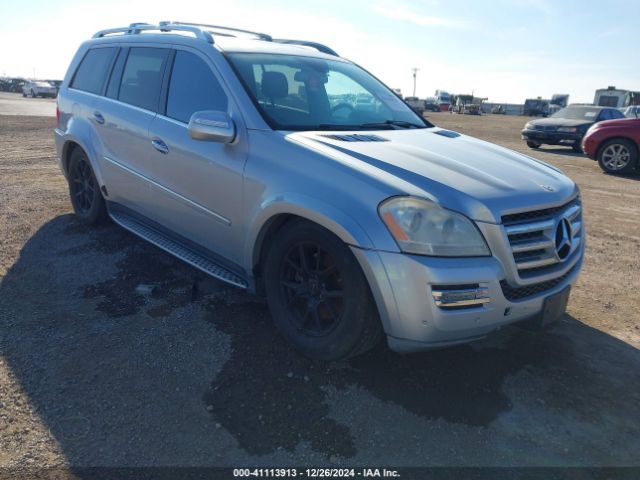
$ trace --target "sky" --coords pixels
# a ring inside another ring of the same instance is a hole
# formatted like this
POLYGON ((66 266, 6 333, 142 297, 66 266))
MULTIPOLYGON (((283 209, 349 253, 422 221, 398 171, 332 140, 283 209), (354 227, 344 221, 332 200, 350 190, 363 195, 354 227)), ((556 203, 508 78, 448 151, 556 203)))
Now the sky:
POLYGON ((595 90, 609 86, 640 91, 639 33, 640 0, 359 0, 294 1, 290 0, 258 1, 254 0, 32 0, 28 2, 2 1, 0 5, 0 75, 54 79, 63 78, 69 63, 79 44, 98 30, 140 22, 156 23, 162 20, 187 21, 226 25, 265 32, 275 37, 311 40, 327 44, 343 56, 361 65, 393 88, 400 88, 405 96, 413 94, 412 68, 418 68, 416 94, 422 98, 433 95, 436 89, 488 98, 490 102, 523 103, 526 98, 550 98, 553 93, 569 93, 571 102, 592 102, 595 90))

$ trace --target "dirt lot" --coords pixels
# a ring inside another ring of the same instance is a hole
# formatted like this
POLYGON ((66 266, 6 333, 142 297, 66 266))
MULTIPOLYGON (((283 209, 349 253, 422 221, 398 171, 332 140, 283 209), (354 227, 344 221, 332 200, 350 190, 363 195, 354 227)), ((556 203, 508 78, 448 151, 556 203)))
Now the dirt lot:
POLYGON ((35 465, 87 466, 184 465, 242 466, 247 465, 558 465, 639 465, 640 444, 640 208, 640 177, 620 178, 603 175, 595 163, 564 148, 529 151, 518 137, 525 118, 496 116, 474 117, 432 113, 435 123, 522 151, 562 168, 582 187, 588 236, 587 260, 563 321, 547 334, 509 328, 473 345, 403 357, 382 348, 349 362, 329 365, 306 361, 291 351, 275 333, 264 302, 205 278, 195 270, 112 225, 89 230, 75 222, 66 193, 66 185, 55 164, 51 118, 0 115, 0 466, 35 465), (135 291, 141 283, 157 286, 148 296, 135 291))

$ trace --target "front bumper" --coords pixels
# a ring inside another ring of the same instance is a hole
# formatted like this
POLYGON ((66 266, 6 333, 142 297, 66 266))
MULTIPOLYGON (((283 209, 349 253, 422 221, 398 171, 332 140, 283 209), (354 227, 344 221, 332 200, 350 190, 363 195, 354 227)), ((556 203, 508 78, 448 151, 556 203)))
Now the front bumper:
POLYGON ((532 141, 542 144, 557 145, 568 145, 566 146, 580 145, 583 135, 579 133, 559 132, 550 132, 535 130, 530 130, 526 129, 521 132, 521 139, 532 141))
POLYGON ((360 262, 371 287, 391 349, 401 352, 418 351, 464 343, 479 339, 504 325, 531 319, 540 315, 546 298, 559 292, 575 281, 582 266, 584 247, 581 247, 580 258, 572 268, 548 289, 521 299, 512 301, 506 298, 501 281, 505 282, 507 277, 501 262, 497 257, 465 258, 437 258, 360 249, 352 246, 353 252, 360 262), (443 286, 478 285, 491 301, 466 308, 447 309, 436 305, 433 292, 443 286))
POLYGON ((589 159, 595 160, 598 147, 600 142, 592 136, 585 136, 582 142, 582 147, 583 151, 589 159))

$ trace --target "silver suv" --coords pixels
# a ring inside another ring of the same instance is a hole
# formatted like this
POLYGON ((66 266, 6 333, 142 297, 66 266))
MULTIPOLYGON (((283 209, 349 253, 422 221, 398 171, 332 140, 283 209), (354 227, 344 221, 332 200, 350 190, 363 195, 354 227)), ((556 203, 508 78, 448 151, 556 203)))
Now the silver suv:
POLYGON ((558 170, 530 157, 432 125, 411 110, 395 93, 363 69, 323 45, 306 41, 273 39, 269 35, 210 25, 162 22, 158 25, 138 24, 98 32, 80 47, 70 66, 58 96, 57 152, 77 217, 90 225, 108 216, 119 225, 220 280, 266 296, 276 327, 295 348, 308 357, 331 360, 367 351, 385 335, 391 349, 407 352, 473 341, 506 324, 523 321, 542 326, 561 317, 583 260, 584 235, 578 186, 558 170))

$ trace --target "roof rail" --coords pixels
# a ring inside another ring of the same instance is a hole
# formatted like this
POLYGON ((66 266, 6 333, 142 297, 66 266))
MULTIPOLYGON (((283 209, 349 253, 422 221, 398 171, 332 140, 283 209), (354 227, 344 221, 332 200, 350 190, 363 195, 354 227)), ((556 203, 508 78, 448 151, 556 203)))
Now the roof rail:
POLYGON ((178 25, 194 26, 201 27, 205 27, 209 30, 216 30, 220 32, 220 34, 227 36, 236 36, 232 33, 239 33, 243 34, 252 35, 262 40, 268 41, 272 41, 272 37, 268 34, 257 32, 241 29, 228 27, 217 25, 199 23, 183 22, 175 21, 171 24, 178 25), (223 32, 230 32, 232 35, 221 33, 223 32))
POLYGON ((121 33, 126 35, 133 34, 139 34, 145 31, 154 30, 158 30, 162 32, 179 31, 185 31, 193 33, 195 37, 203 40, 210 44, 214 44, 213 36, 208 32, 194 26, 188 25, 180 25, 169 22, 160 22, 160 24, 156 25, 145 23, 133 23, 128 26, 130 27, 124 27, 101 30, 94 34, 92 38, 101 38, 108 35, 121 33))
POLYGON ((276 43, 289 44, 305 46, 314 48, 320 52, 334 56, 339 57, 339 55, 334 50, 327 46, 323 44, 317 42, 301 40, 285 39, 273 39, 272 41, 276 43))
POLYGON ((203 40, 211 44, 215 43, 212 33, 225 36, 237 36, 234 34, 240 34, 251 35, 258 39, 276 43, 297 45, 309 47, 313 48, 323 53, 338 57, 340 57, 334 50, 323 44, 311 41, 287 39, 273 39, 270 35, 263 33, 223 26, 197 23, 168 21, 162 21, 157 25, 146 23, 131 23, 128 27, 124 27, 101 30, 94 34, 92 38, 101 38, 108 35, 117 34, 133 35, 140 34, 144 31, 158 31, 162 32, 181 31, 185 31, 193 33, 195 37, 203 40))

